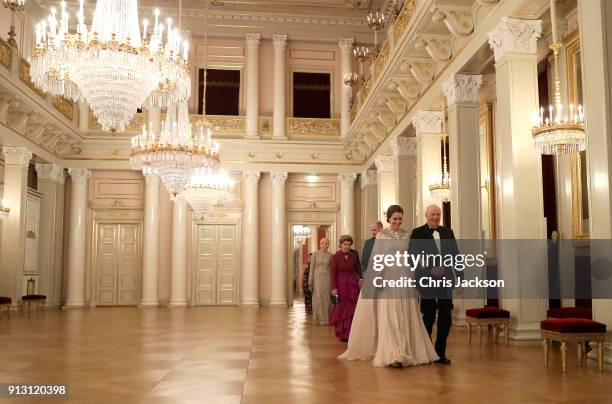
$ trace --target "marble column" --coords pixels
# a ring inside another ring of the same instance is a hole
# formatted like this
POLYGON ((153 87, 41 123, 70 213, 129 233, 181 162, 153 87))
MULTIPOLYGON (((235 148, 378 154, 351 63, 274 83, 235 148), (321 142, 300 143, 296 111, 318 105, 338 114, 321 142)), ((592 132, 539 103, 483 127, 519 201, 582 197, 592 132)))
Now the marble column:
POLYGON ((361 238, 362 242, 371 237, 371 232, 369 226, 373 223, 379 220, 378 193, 377 180, 377 170, 366 170, 360 175, 361 193, 361 216, 363 219, 361 222, 361 238))
POLYGON ((63 216, 57 214, 63 210, 63 200, 58 197, 59 192, 63 193, 63 186, 60 182, 64 175, 62 167, 54 164, 36 164, 38 183, 38 190, 41 194, 40 209, 38 252, 39 292, 47 296, 47 306, 52 307, 58 306, 62 297, 56 295, 57 276, 61 278, 61 267, 58 273, 55 263, 62 260, 62 249, 56 249, 58 235, 61 237, 63 225, 63 216))
POLYGON ((79 130, 83 132, 88 132, 89 126, 88 128, 89 114, 89 107, 85 99, 83 98, 82 97, 78 104, 79 112, 79 121, 78 119, 79 130))
POLYGON ((378 196, 378 218, 383 224, 387 223, 386 218, 386 212, 389 206, 397 203, 397 198, 395 174, 395 163, 396 159, 394 156, 386 155, 380 155, 375 158, 375 163, 377 170, 378 196))
POLYGON ((448 110, 449 159, 451 178, 451 208, 452 228, 457 238, 474 240, 482 238, 480 184, 480 173, 479 92, 482 82, 482 76, 474 75, 454 74, 442 85, 447 99, 448 110))
POLYGON ((273 133, 272 137, 275 139, 286 139, 286 79, 286 57, 287 35, 281 35, 273 34, 274 58, 274 65, 273 118, 273 133))
POLYGON ((353 49, 354 38, 343 38, 345 37, 339 39, 340 55, 340 83, 341 88, 340 92, 341 102, 341 111, 340 115, 341 119, 341 136, 344 137, 346 136, 350 127, 350 88, 343 83, 343 77, 352 71, 352 65, 351 61, 353 49))
POLYGON ((71 193, 69 234, 67 274, 67 287, 66 300, 64 308, 77 308, 84 307, 85 303, 86 256, 86 251, 87 245, 86 241, 87 215, 87 186, 88 180, 91 175, 90 170, 79 168, 69 168, 68 172, 71 178, 71 193))
POLYGON ((158 280, 159 260, 158 260, 160 224, 159 222, 160 210, 159 192, 160 186, 160 176, 153 174, 145 175, 145 196, 144 217, 142 277, 141 307, 159 307, 158 294, 158 280))
POLYGON ((411 229, 415 227, 417 223, 416 210, 416 189, 416 137, 407 137, 399 136, 390 143, 395 159, 396 159, 394 169, 396 185, 395 189, 397 203, 404 209, 403 222, 404 229, 411 229))
POLYGON ((356 236, 354 226, 355 219, 354 204, 354 184, 358 174, 339 174, 338 179, 340 183, 340 211, 339 236, 346 235, 350 235, 356 240, 356 236))
POLYGON ((319 246, 317 238, 318 238, 318 227, 316 226, 309 226, 310 232, 310 236, 308 240, 309 244, 309 252, 312 253, 318 251, 319 246))
POLYGON ((498 217, 498 257, 499 275, 506 282, 500 303, 506 309, 510 311, 513 319, 509 335, 511 340, 540 340, 540 320, 545 319, 548 300, 529 294, 524 294, 526 289, 535 290, 546 287, 548 281, 546 250, 537 242, 523 243, 519 246, 503 240, 546 240, 546 228, 543 210, 543 197, 541 171, 541 157, 534 147, 531 130, 531 114, 539 108, 537 72, 537 41, 542 32, 541 21, 509 18, 502 18, 501 22, 489 35, 489 42, 494 52, 496 73, 497 111, 495 141, 495 172, 499 186, 497 192, 499 204, 498 217))
POLYGON ((187 307, 187 264, 188 242, 188 205, 185 199, 179 195, 174 199, 173 204, 172 239, 171 264, 171 285, 169 307, 187 307))
POLYGON ((271 296, 270 305, 277 306, 287 306, 287 251, 288 247, 286 212, 286 193, 285 184, 288 176, 288 172, 271 172, 272 184, 272 227, 271 242, 272 250, 270 251, 271 257, 271 296))
POLYGON ((247 50, 246 65, 247 72, 246 85, 246 114, 245 137, 255 139, 259 138, 258 128, 259 120, 259 49, 261 41, 260 34, 246 33, 247 50))
POLYGON ((33 153, 25 147, 16 147, 2 146, 2 152, 4 159, 4 189, 3 198, 10 201, 10 212, 7 218, 2 221, 2 234, 0 252, 0 295, 12 298, 12 306, 16 307, 22 295, 23 271, 25 259, 26 217, 27 177, 29 163, 33 153))
MULTIPOLYGON (((612 67, 609 62, 611 55, 609 40, 612 34, 612 6, 608 0, 578 0, 578 12, 580 20, 581 42, 588 45, 581 48, 583 90, 587 139, 587 147, 586 151, 589 182, 589 222, 590 236, 592 240, 603 240, 591 243, 590 248, 592 272, 598 276, 592 278, 592 293, 596 298, 592 300, 593 319, 606 324, 608 332, 604 352, 604 361, 609 366, 612 362, 612 300, 609 296, 612 289, 612 279, 609 275, 612 252, 609 247, 609 242, 612 238, 612 159, 609 146, 612 124, 610 117, 612 110, 612 98, 609 91, 609 86, 601 83, 609 83, 612 78, 612 67)), ((597 355, 595 350, 589 353, 589 358, 595 359, 597 355)))
POLYGON ((245 202, 244 213, 244 220, 242 265, 241 288, 242 294, 241 305, 259 305, 259 223, 259 187, 260 171, 244 171, 244 182, 245 186, 244 193, 245 202))
POLYGON ((428 186, 432 183, 439 181, 442 172, 441 153, 441 136, 444 117, 442 111, 429 111, 421 110, 416 113, 412 120, 416 132, 417 174, 417 223, 424 223, 425 219, 425 210, 428 205, 435 203, 441 205, 441 201, 436 201, 432 196, 428 186))

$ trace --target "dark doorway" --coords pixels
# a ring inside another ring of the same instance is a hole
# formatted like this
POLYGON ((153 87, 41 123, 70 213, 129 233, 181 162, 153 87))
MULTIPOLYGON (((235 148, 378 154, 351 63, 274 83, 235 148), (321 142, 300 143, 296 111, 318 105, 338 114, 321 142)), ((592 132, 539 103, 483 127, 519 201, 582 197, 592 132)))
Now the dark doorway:
POLYGON ((331 87, 330 74, 326 73, 293 72, 293 116, 307 118, 330 118, 331 114, 330 105, 331 101, 330 92, 331 87))
POLYGON ((199 69, 198 108, 198 114, 213 115, 239 115, 240 79, 240 70, 207 69, 199 69), (206 76, 206 111, 204 111, 204 82, 206 76))

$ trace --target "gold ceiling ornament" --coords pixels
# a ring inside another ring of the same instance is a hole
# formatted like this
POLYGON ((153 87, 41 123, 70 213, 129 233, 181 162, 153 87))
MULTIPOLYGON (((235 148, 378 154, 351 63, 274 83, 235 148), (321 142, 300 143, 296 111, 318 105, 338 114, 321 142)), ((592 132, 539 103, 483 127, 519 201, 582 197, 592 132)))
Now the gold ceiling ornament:
POLYGON ((348 160, 352 160, 353 156, 352 153, 349 152, 345 154, 345 159, 348 160))
POLYGON ((582 105, 569 104, 567 109, 562 102, 560 81, 558 71, 558 55, 562 45, 558 40, 555 0, 551 0, 551 14, 553 42, 550 46, 553 52, 554 58, 555 79, 554 86, 554 106, 550 104, 546 112, 543 106, 532 114, 533 124, 532 132, 535 148, 540 154, 550 155, 574 154, 586 150, 586 134, 584 126, 584 111, 582 105))
POLYGON ((248 155, 249 158, 254 159, 256 157, 256 153, 254 152, 249 152, 248 155))
POLYGON ((278 159, 282 159, 284 155, 285 154, 281 152, 277 152, 275 155, 276 158, 278 159))

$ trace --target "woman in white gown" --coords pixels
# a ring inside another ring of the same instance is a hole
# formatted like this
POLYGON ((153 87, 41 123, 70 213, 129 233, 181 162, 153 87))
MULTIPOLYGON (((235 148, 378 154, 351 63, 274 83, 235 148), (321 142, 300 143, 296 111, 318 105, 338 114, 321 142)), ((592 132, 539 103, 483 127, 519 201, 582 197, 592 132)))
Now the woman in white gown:
MULTIPOLYGON (((427 364, 439 359, 422 320, 418 298, 415 290, 411 288, 395 288, 385 291, 377 298, 374 294, 372 284, 363 285, 354 316, 347 350, 338 358, 350 360, 371 360, 373 365, 377 367, 391 366, 396 368, 427 364)), ((391 205, 387 211, 387 222, 391 225, 377 236, 366 274, 365 282, 372 282, 372 258, 378 254, 387 254, 394 255, 398 251, 407 251, 410 233, 401 228, 403 217, 403 209, 397 205, 391 205)), ((375 273, 386 279, 395 278, 398 275, 384 276, 395 268, 387 268, 381 273, 375 273)), ((401 270, 401 276, 409 275, 407 271, 401 270)))

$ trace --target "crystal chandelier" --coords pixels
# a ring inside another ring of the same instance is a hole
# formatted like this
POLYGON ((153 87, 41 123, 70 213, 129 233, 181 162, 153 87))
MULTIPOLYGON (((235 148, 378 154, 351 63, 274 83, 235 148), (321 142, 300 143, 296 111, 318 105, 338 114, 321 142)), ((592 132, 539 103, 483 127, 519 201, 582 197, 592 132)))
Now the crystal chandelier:
POLYGON ((294 225, 292 228, 293 237, 294 241, 294 248, 297 249, 310 237, 311 233, 310 228, 306 226, 300 225, 294 225))
POLYGON ((225 171, 214 169, 210 169, 202 167, 193 175, 181 194, 190 205, 194 213, 199 220, 204 220, 217 204, 231 202, 234 198, 233 190, 234 188, 234 181, 229 177, 225 171))
POLYGON ((446 202, 450 201, 451 194, 450 185, 450 176, 448 170, 447 158, 446 151, 446 141, 444 135, 442 139, 443 155, 443 168, 441 177, 439 181, 430 185, 429 188, 431 195, 434 199, 439 201, 446 202))
POLYGON ((553 42, 550 46, 554 55, 555 83, 554 107, 550 104, 545 117, 545 109, 541 106, 539 111, 534 111, 532 115, 534 125, 532 132, 535 148, 540 154, 555 155, 578 153, 586 149, 586 135, 584 125, 584 111, 582 105, 575 106, 571 103, 567 109, 562 102, 560 81, 558 71, 558 57, 559 51, 562 46, 557 37, 556 14, 555 0, 551 0, 551 14, 553 42))
POLYGON ((206 121, 197 123, 194 135, 185 104, 183 108, 179 108, 178 121, 176 115, 176 107, 171 107, 168 111, 160 133, 156 134, 151 127, 143 126, 141 134, 132 138, 132 148, 130 160, 133 169, 142 170, 144 174, 159 174, 162 181, 167 189, 173 197, 182 191, 197 168, 214 169, 219 166, 219 145, 211 140, 212 130, 210 124, 206 121))
POLYGON ((17 48, 17 43, 15 39, 16 34, 15 31, 15 14, 23 10, 25 6, 25 0, 3 0, 3 4, 5 8, 11 9, 10 29, 9 34, 8 32, 9 37, 7 41, 9 45, 14 46, 12 47, 17 48))
POLYGON ((69 16, 65 2, 61 1, 61 14, 58 22, 56 9, 52 6, 50 16, 36 25, 36 48, 32 57, 30 73, 33 83, 45 92, 55 96, 61 96, 76 102, 83 96, 104 130, 122 132, 133 117, 138 108, 155 106, 166 107, 188 100, 191 94, 191 81, 187 63, 189 45, 187 41, 182 42, 178 29, 172 27, 172 19, 166 19, 166 27, 159 23, 159 9, 154 12, 155 21, 151 35, 147 37, 149 24, 147 20, 143 21, 142 36, 138 21, 137 0, 97 0, 91 28, 84 23, 84 0, 80 0, 79 10, 77 14, 76 32, 69 32, 69 16))
POLYGON ((386 16, 378 11, 374 12, 370 11, 367 17, 367 23, 370 28, 374 31, 374 53, 377 55, 379 51, 378 42, 378 31, 384 27, 386 20, 386 16))

